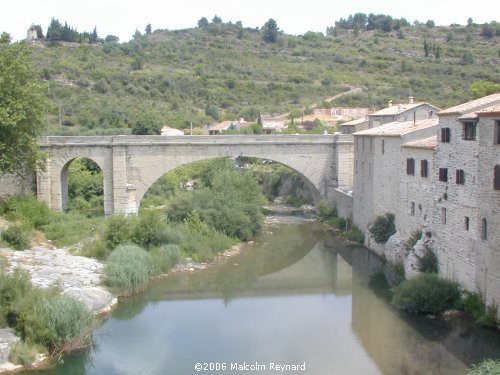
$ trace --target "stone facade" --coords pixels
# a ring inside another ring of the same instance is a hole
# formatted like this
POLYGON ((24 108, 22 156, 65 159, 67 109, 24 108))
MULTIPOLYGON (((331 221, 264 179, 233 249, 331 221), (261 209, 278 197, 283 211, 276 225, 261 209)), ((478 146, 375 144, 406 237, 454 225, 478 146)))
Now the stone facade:
POLYGON ((98 164, 103 172, 104 180, 104 210, 107 215, 115 213, 133 214, 137 213, 142 198, 151 185, 164 174, 179 166, 206 159, 228 156, 246 156, 272 160, 290 167, 301 175, 316 201, 324 197, 335 199, 333 188, 352 186, 352 136, 336 135, 279 135, 275 136, 185 136, 181 138, 154 136, 73 137, 47 137, 40 140, 40 147, 50 155, 46 171, 37 174, 38 198, 48 203, 50 208, 60 210, 64 208, 67 200, 67 169, 72 160, 83 157, 90 158, 98 164))
POLYGON ((396 232, 385 245, 373 243, 368 231, 365 244, 379 254, 394 262, 404 262, 409 277, 417 275, 415 264, 428 246, 437 256, 440 275, 456 281, 467 290, 480 293, 489 306, 498 305, 500 301, 500 188, 494 186, 495 168, 500 169, 500 93, 483 98, 441 111, 438 122, 426 129, 404 134, 404 126, 400 127, 400 137, 386 138, 394 124, 387 124, 375 129, 366 130, 355 134, 355 159, 353 220, 364 232, 376 216, 388 212, 395 213, 396 232), (411 253, 401 255, 401 247, 415 230, 421 230, 424 234, 411 253), (426 161, 427 173, 422 173, 422 161, 426 161), (381 150, 383 140, 385 151, 381 150))
POLYGON ((372 128, 396 121, 403 122, 416 120, 415 121, 427 119, 436 118, 436 114, 440 109, 430 104, 422 102, 414 103, 412 98, 410 98, 409 103, 399 104, 393 104, 390 100, 388 107, 368 115, 368 128, 372 128))

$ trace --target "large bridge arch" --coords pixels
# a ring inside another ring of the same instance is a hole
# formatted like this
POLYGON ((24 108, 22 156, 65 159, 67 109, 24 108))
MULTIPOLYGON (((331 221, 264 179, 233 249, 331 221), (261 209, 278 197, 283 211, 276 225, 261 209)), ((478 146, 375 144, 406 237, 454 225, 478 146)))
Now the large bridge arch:
POLYGON ((349 136, 331 135, 265 135, 261 136, 188 136, 180 137, 146 136, 72 137, 46 137, 41 139, 39 144, 49 155, 46 171, 40 171, 37 175, 37 192, 39 199, 46 201, 52 209, 60 210, 63 208, 62 175, 64 167, 73 159, 85 157, 95 161, 104 173, 104 188, 105 214, 109 215, 114 213, 135 214, 145 193, 162 175, 175 168, 202 160, 228 156, 233 157, 242 156, 273 160, 292 169, 301 175, 313 194, 315 201, 327 196, 329 191, 338 187, 350 186, 352 182, 352 140, 349 136))

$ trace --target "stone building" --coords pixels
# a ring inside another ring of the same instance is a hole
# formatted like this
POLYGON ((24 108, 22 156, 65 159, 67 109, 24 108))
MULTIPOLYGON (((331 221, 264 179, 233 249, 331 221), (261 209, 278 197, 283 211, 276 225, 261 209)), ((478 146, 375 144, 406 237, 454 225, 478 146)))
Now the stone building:
POLYGON ((261 115, 259 119, 260 124, 262 125, 263 131, 264 133, 269 134, 274 133, 278 133, 284 130, 286 126, 285 125, 285 120, 280 118, 275 117, 268 115, 261 115))
POLYGON ((469 291, 480 293, 488 305, 500 304, 500 93, 489 96, 440 111, 437 119, 432 119, 406 123, 393 122, 382 126, 355 133, 355 161, 353 201, 353 222, 367 234, 365 245, 391 261, 404 262, 407 270, 412 268, 407 266, 412 254, 404 254, 403 244, 415 230, 421 230, 425 235, 414 249, 426 242, 437 255, 440 275, 457 282, 469 291), (374 243, 367 229, 377 216, 387 212, 395 213, 396 233, 383 245, 374 243))
POLYGON ((430 104, 423 102, 414 102, 413 97, 409 97, 409 102, 407 103, 393 104, 392 100, 388 102, 388 107, 380 110, 369 115, 368 116, 369 121, 368 128, 376 127, 388 123, 396 121, 405 122, 410 120, 415 121, 432 118, 436 118, 436 114, 440 109, 430 104))
POLYGON ((26 41, 28 42, 39 39, 38 38, 38 34, 35 26, 33 24, 28 28, 27 32, 27 36, 26 41))
POLYGON ((368 117, 364 117, 359 119, 353 120, 343 123, 339 125, 341 133, 342 134, 351 134, 355 132, 363 130, 368 129, 368 117))

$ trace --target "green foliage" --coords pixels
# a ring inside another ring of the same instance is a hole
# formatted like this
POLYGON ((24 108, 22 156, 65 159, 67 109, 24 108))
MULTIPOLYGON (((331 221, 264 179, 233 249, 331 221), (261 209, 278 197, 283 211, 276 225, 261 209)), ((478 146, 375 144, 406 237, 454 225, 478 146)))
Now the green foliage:
POLYGON ((161 213, 154 211, 147 211, 141 213, 136 219, 132 229, 131 241, 140 246, 147 248, 163 244, 162 237, 167 225, 161 213))
MULTIPOLYGON (((335 228, 336 228, 340 230, 346 230, 348 225, 348 221, 343 217, 331 217, 327 222, 335 228)), ((354 242, 359 242, 357 241, 356 241, 354 242)))
POLYGON ((492 82, 480 81, 476 81, 472 83, 471 87, 471 91, 474 99, 481 98, 481 97, 500 92, 500 84, 496 84, 492 82))
POLYGON ((498 359, 485 359, 478 364, 474 364, 470 370, 469 369, 468 375, 499 375, 500 373, 500 360, 498 359))
POLYGON ((31 231, 25 224, 16 223, 12 224, 6 229, 1 233, 1 239, 11 246, 13 248, 19 250, 24 250, 30 247, 31 237, 31 231))
POLYGON ((460 290, 457 283, 439 277, 435 274, 423 274, 413 279, 405 281, 394 288, 392 303, 396 308, 418 313, 426 313, 437 314, 457 307, 460 301, 460 290))
POLYGON ((321 200, 318 204, 318 210, 317 214, 319 220, 324 221, 337 217, 337 211, 335 205, 334 205, 330 202, 325 200, 321 200))
POLYGON ((415 230, 411 235, 409 239, 404 243, 404 247, 407 253, 413 250, 413 249, 416 244, 422 237, 422 231, 420 230, 415 230))
POLYGON ((181 250, 179 246, 174 244, 170 244, 153 248, 150 253, 151 253, 153 263, 157 268, 161 272, 167 272, 175 265, 182 261, 183 257, 181 250))
POLYGON ((466 291, 461 301, 460 305, 460 309, 462 310, 473 318, 476 324, 487 327, 497 327, 500 323, 497 319, 497 306, 486 307, 480 295, 476 293, 472 293, 466 291))
POLYGON ((19 341, 14 344, 10 349, 9 360, 11 363, 28 367, 33 364, 38 354, 47 351, 42 346, 34 344, 30 344, 25 342, 19 341))
POLYGON ((432 249, 427 245, 425 247, 425 252, 423 256, 419 259, 418 264, 418 269, 420 272, 427 273, 438 273, 438 259, 436 255, 432 249))
POLYGON ((351 229, 341 234, 341 236, 353 242, 360 243, 358 244, 363 244, 364 242, 364 235, 358 227, 352 226, 351 229))
POLYGON ((139 246, 135 245, 120 245, 110 254, 107 260, 105 272, 107 277, 107 282, 109 286, 127 294, 133 294, 142 289, 157 272, 153 263, 153 259, 149 253, 139 246))
POLYGON ((136 120, 132 129, 132 134, 137 135, 159 135, 161 130, 161 124, 157 116, 148 112, 147 112, 142 115, 136 120))
POLYGON ((50 220, 50 211, 48 207, 45 203, 38 200, 36 198, 33 194, 28 194, 26 195, 14 196, 6 199, 0 203, 0 214, 5 216, 12 221, 20 221, 34 228, 39 229, 44 225, 48 224, 50 220))
POLYGON ((387 214, 377 216, 373 224, 369 228, 370 231, 374 238, 377 243, 386 243, 389 238, 396 232, 395 224, 394 223, 395 215, 391 213, 385 213, 387 214))
MULTIPOLYGON (((35 288, 31 285, 28 273, 17 268, 11 275, 0 273, 0 312, 11 327, 15 328, 25 342, 40 344, 52 352, 60 352, 72 348, 80 347, 89 342, 93 317, 92 313, 80 302, 69 297, 59 294, 57 290, 51 289, 41 289, 35 288)), ((25 347, 20 349, 20 360, 28 360, 25 347)))
POLYGON ((262 34, 263 40, 267 43, 276 43, 278 38, 279 29, 275 20, 271 18, 263 25, 262 30, 262 34))
POLYGON ((119 245, 125 243, 129 241, 131 237, 131 229, 130 220, 124 216, 120 215, 114 215, 108 219, 107 219, 104 231, 103 239, 106 247, 111 251, 119 245))
POLYGON ((37 138, 41 133, 45 126, 43 113, 46 102, 42 86, 38 81, 38 74, 33 66, 31 53, 28 47, 23 43, 16 43, 11 45, 3 41, 0 44, 0 167, 0 173, 16 173, 27 175, 34 172, 38 161, 42 159, 42 155, 37 144, 37 138))
POLYGON ((89 159, 82 158, 72 161, 68 168, 68 202, 67 209, 70 211, 78 211, 90 215, 103 215, 104 198, 103 175, 99 167, 96 163, 89 159))

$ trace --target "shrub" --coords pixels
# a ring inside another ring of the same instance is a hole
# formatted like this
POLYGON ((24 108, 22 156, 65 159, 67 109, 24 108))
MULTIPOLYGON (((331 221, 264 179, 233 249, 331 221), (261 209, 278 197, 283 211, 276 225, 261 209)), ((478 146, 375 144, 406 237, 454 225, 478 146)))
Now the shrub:
POLYGON ((354 226, 350 230, 341 234, 341 236, 349 240, 357 243, 362 244, 364 243, 364 235, 359 228, 358 228, 354 226))
POLYGON ((142 248, 135 245, 120 245, 111 253, 107 260, 106 268, 105 272, 107 276, 107 282, 110 286, 126 293, 134 293, 144 287, 145 285, 156 272, 151 255, 142 248))
POLYGON ((409 239, 404 243, 404 247, 407 253, 413 250, 413 249, 416 244, 422 237, 422 231, 420 230, 415 230, 411 235, 409 239))
POLYGON ((21 365, 28 367, 35 361, 37 354, 45 352, 45 349, 39 345, 26 343, 21 341, 19 341, 12 346, 10 350, 9 357, 9 361, 14 364, 21 365))
POLYGON ((338 229, 345 230, 347 226, 347 220, 343 217, 333 217, 327 220, 328 224, 329 224, 338 229))
POLYGON ((160 272, 167 272, 175 265, 179 263, 182 259, 182 254, 181 250, 179 246, 174 244, 170 244, 154 248, 151 251, 152 260, 154 264, 160 272))
POLYGON ((27 224, 37 229, 41 228, 44 225, 49 223, 51 217, 51 213, 48 207, 44 202, 38 201, 33 194, 27 194, 29 195, 19 196, 9 198, 0 204, 0 214, 4 215, 11 220, 17 220, 27 224))
POLYGON ((420 272, 427 273, 438 273, 438 259, 436 255, 432 249, 427 245, 425 247, 425 252, 423 256, 418 261, 418 268, 420 272))
POLYGON ((392 302, 393 305, 397 308, 417 313, 429 313, 433 314, 440 313, 453 308, 457 307, 460 300, 460 291, 457 283, 440 278, 434 274, 424 274, 415 278, 404 282, 395 287, 392 302))
POLYGON ((496 375, 500 374, 500 361, 499 359, 493 360, 495 359, 485 359, 478 364, 474 364, 470 370, 469 369, 468 375, 496 375))
POLYGON ((12 247, 18 250, 22 250, 26 249, 30 247, 30 242, 31 230, 24 224, 15 223, 11 225, 2 233, 1 238, 12 247))
POLYGON ((318 217, 321 221, 325 221, 329 219, 333 218, 337 216, 337 212, 336 207, 329 202, 325 200, 321 200, 318 205, 318 214, 317 212, 318 217))
POLYGON ((166 223, 160 212, 150 211, 146 211, 138 216, 133 225, 131 238, 132 242, 144 247, 148 248, 162 244, 162 233, 166 227, 166 223))
POLYGON ((466 291, 460 303, 460 309, 466 313, 473 318, 476 324, 487 327, 495 327, 499 324, 496 318, 497 314, 497 308, 498 307, 494 306, 487 308, 484 303, 480 295, 476 293, 472 293, 466 291))
POLYGON ((107 220, 103 236, 106 247, 112 250, 117 246, 121 244, 125 243, 129 241, 131 236, 130 224, 128 219, 124 216, 120 215, 114 215, 107 220))
POLYGON ((39 343, 44 344, 51 350, 62 351, 66 348, 79 348, 84 346, 89 343, 90 339, 93 316, 92 312, 81 302, 68 296, 57 294, 49 294, 45 293, 42 297, 36 301, 33 310, 33 314, 28 316, 25 321, 25 331, 28 337, 39 343))
POLYGON ((395 215, 391 213, 386 213, 385 215, 381 215, 376 218, 374 222, 369 229, 377 243, 386 243, 389 238, 396 232, 395 224, 394 223, 395 215))

